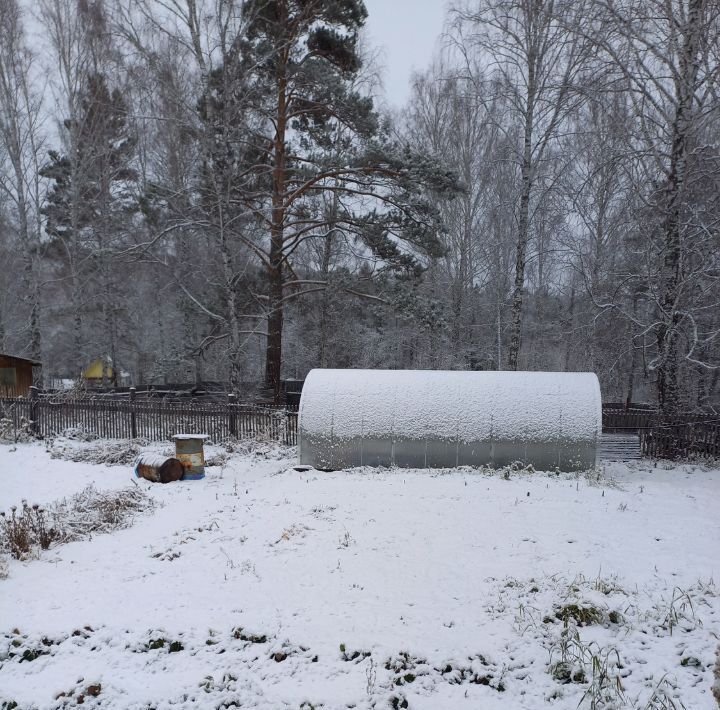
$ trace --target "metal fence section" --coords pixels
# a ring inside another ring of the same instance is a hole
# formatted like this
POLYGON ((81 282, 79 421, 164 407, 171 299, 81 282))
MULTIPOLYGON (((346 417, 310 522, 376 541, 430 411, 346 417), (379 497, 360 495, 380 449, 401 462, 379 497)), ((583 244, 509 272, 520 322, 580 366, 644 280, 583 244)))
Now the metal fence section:
POLYGON ((230 396, 227 402, 205 402, 134 399, 117 400, 94 398, 68 398, 64 396, 35 395, 28 398, 0 398, 0 419, 5 419, 17 432, 31 425, 33 432, 45 437, 61 435, 73 432, 92 434, 102 438, 141 438, 153 441, 164 441, 179 433, 204 433, 216 442, 232 438, 241 439, 266 439, 288 445, 297 445, 297 407, 239 404, 230 396))
POLYGON ((632 432, 629 433, 603 433, 599 444, 598 453, 598 459, 604 461, 625 461, 642 459, 642 455, 639 434, 632 432))
POLYGON ((680 413, 670 422, 663 421, 658 411, 644 408, 636 408, 603 407, 603 432, 607 434, 638 434, 642 455, 647 457, 672 459, 683 458, 720 458, 720 416, 713 414, 680 413))

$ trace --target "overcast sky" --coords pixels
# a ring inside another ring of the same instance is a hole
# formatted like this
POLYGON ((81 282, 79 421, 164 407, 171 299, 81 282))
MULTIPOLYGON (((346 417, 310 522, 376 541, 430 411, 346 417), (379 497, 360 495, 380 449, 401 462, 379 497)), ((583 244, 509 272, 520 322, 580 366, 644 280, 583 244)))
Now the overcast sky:
POLYGON ((413 70, 422 70, 430 63, 435 49, 437 40, 443 29, 445 10, 448 0, 364 0, 369 16, 366 25, 367 34, 371 44, 382 51, 381 60, 385 68, 383 77, 387 101, 393 106, 398 108, 403 105, 409 96, 409 80, 413 70))

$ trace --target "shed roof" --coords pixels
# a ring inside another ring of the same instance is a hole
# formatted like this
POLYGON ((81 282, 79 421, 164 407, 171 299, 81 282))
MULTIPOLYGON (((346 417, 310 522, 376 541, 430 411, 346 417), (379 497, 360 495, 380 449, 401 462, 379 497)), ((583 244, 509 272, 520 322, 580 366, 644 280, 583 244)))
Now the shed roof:
POLYGON ((41 362, 24 357, 19 356, 8 353, 0 353, 0 357, 8 358, 11 359, 18 360, 29 363, 34 366, 42 366, 41 362))

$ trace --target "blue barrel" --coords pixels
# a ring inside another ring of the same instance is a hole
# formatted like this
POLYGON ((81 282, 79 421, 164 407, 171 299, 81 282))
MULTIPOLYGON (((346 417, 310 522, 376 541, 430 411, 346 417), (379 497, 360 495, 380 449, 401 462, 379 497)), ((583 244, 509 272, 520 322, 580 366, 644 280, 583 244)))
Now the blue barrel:
POLYGON ((176 457, 182 463, 184 470, 183 480, 198 480, 205 478, 204 467, 204 441, 209 438, 207 435, 191 434, 178 434, 173 437, 175 442, 176 457))

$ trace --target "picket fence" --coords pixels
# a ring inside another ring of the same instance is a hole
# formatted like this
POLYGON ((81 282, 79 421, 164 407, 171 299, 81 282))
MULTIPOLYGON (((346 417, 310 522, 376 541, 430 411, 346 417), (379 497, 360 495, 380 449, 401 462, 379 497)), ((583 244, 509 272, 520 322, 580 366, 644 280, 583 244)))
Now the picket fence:
POLYGON ((231 396, 227 402, 197 402, 190 400, 174 401, 163 398, 147 399, 69 398, 63 395, 56 396, 35 394, 29 398, 0 398, 0 419, 5 420, 5 427, 17 432, 25 428, 45 437, 67 434, 89 434, 104 438, 139 438, 155 441, 170 440, 176 433, 206 433, 214 442, 232 438, 241 439, 266 439, 289 445, 297 445, 297 407, 265 405, 252 405, 236 403, 231 396))
MULTIPOLYGON (((41 394, 34 390, 28 398, 0 398, 0 423, 5 437, 16 435, 25 428, 44 437, 68 434, 88 434, 103 438, 139 438, 155 441, 165 441, 180 433, 204 433, 214 441, 230 439, 266 439, 288 445, 297 445, 298 416, 297 407, 238 403, 231 394, 225 402, 215 402, 127 397, 115 399, 99 396, 69 397, 63 394, 41 394)), ((654 458, 720 458, 720 416, 687 413, 678 415, 671 423, 661 421, 656 410, 644 408, 625 408, 610 405, 603 407, 603 432, 613 434, 638 434, 642 455, 654 458)))

